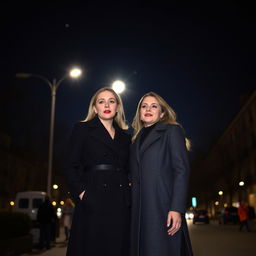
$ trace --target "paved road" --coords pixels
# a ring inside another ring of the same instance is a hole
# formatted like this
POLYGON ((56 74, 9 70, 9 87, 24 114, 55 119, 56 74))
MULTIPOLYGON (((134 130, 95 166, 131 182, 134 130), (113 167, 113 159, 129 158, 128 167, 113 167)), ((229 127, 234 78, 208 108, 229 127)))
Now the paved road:
POLYGON ((190 222, 188 222, 193 249, 195 256, 249 256, 256 255, 256 235, 255 228, 249 233, 244 231, 240 232, 238 231, 239 227, 238 225, 220 225, 216 223, 212 222, 208 225, 200 224, 194 225, 190 222))
MULTIPOLYGON (((194 256, 249 256, 256 255, 256 231, 255 227, 252 232, 248 233, 244 231, 239 233, 237 225, 219 225, 216 223, 212 222, 208 225, 200 224, 194 225, 188 220, 188 224, 193 248, 194 256)), ((65 256, 66 250, 66 244, 64 241, 64 237, 63 230, 61 230, 61 234, 57 241, 56 246, 49 250, 41 252, 35 252, 21 256, 41 255, 39 256, 65 256)))

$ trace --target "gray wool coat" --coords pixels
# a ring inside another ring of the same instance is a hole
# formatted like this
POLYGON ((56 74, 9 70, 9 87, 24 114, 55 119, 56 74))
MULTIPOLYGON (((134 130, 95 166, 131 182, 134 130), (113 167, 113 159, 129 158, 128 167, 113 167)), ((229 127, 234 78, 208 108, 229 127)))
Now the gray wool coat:
POLYGON ((131 250, 131 256, 189 256, 193 255, 186 222, 184 215, 186 210, 187 194, 189 175, 189 164, 183 129, 178 125, 174 125, 157 123, 140 147, 140 142, 141 132, 138 136, 135 141, 131 146, 130 155, 130 165, 132 188, 131 250), (179 231, 174 235, 170 237, 167 233, 167 217, 168 211, 179 211, 182 215, 182 225, 179 231))

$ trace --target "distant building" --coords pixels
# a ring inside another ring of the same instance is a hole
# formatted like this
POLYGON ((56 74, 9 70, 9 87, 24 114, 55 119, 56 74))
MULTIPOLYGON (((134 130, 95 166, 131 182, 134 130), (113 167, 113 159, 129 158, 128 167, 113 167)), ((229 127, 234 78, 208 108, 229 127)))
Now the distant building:
POLYGON ((29 190, 43 190, 46 186, 46 172, 47 168, 46 163, 39 162, 33 159, 29 152, 25 152, 20 150, 15 149, 12 147, 11 138, 6 134, 0 132, 0 209, 8 209, 10 201, 15 199, 15 196, 17 192, 29 190))
POLYGON ((240 200, 245 200, 256 209, 256 89, 255 91, 243 98, 243 104, 241 109, 230 123, 226 129, 213 146, 205 158, 200 160, 200 162, 194 167, 195 173, 199 173, 197 182, 195 180, 196 188, 194 192, 198 199, 199 203, 199 207, 209 209, 213 215, 225 206, 230 205, 237 206, 240 200))

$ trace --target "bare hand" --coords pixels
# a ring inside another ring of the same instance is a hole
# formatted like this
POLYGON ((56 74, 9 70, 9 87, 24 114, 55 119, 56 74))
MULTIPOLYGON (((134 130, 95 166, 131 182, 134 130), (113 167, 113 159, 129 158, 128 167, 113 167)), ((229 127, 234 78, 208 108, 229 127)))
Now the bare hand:
POLYGON ((85 192, 84 190, 79 196, 80 200, 82 200, 85 192))
POLYGON ((172 236, 180 229, 182 220, 181 217, 180 213, 175 211, 170 211, 168 212, 167 221, 167 227, 170 227, 167 232, 168 232, 168 235, 172 235, 172 236), (170 226, 171 224, 171 228, 170 226))

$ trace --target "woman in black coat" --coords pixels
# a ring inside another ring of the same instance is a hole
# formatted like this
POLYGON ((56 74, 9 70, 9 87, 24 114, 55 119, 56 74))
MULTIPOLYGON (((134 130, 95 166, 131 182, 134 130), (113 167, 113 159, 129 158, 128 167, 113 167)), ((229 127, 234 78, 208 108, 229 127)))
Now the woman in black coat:
POLYGON ((95 93, 91 100, 87 117, 85 121, 77 123, 74 128, 72 133, 66 158, 65 172, 66 180, 69 186, 70 192, 76 203, 73 219, 70 238, 67 250, 67 256, 124 256, 128 254, 129 238, 130 213, 129 208, 129 195, 130 189, 128 181, 127 169, 129 154, 130 136, 123 131, 128 128, 125 123, 123 107, 121 99, 112 89, 107 88, 103 88, 95 93))
POLYGON ((186 221, 184 215, 186 208, 187 191, 189 175, 189 165, 187 153, 186 142, 182 128, 176 121, 176 114, 163 98, 156 94, 151 92, 143 96, 138 105, 136 114, 133 123, 134 132, 133 141, 130 154, 130 168, 132 181, 132 203, 131 238, 131 256, 183 256, 192 255, 192 251, 186 221))

